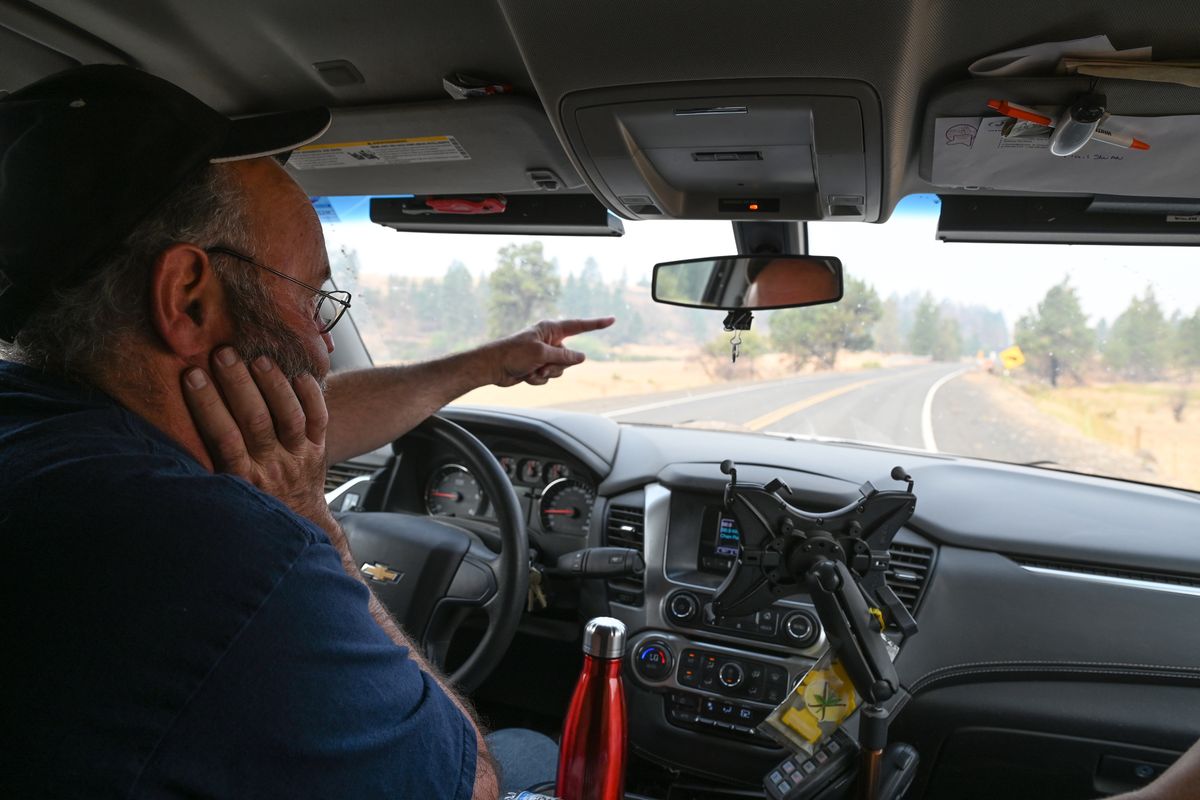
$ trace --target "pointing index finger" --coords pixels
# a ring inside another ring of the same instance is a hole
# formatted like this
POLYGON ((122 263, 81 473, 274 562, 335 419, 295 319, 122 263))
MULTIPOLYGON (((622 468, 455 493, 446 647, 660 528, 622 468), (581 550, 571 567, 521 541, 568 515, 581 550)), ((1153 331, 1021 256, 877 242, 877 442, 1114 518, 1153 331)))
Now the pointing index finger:
POLYGON ((610 326, 615 322, 615 317, 606 317, 582 319, 571 319, 561 320, 558 322, 562 335, 565 337, 606 328, 610 326))

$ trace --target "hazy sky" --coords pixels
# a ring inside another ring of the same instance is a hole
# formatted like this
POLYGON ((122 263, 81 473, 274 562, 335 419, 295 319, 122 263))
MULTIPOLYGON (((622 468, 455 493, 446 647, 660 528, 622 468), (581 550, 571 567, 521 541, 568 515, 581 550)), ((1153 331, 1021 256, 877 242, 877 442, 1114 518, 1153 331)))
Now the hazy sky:
MULTIPOLYGON (((1106 317, 1110 323, 1128 304, 1131 297, 1151 285, 1168 314, 1177 309, 1189 313, 1200 305, 1200 249, 1179 247, 947 244, 936 241, 937 198, 929 195, 907 197, 887 224, 809 223, 810 252, 840 257, 848 273, 872 283, 881 296, 927 290, 940 299, 985 306, 1002 311, 1010 328, 1020 315, 1027 312, 1051 286, 1068 276, 1078 289, 1085 310, 1095 322, 1106 317)), ((509 242, 530 241, 537 237, 400 233, 366 221, 367 198, 330 198, 340 222, 325 225, 329 245, 351 244, 357 251, 364 274, 398 273, 411 277, 440 277, 453 259, 461 261, 478 276, 495 267, 497 249, 509 242)), ((618 280, 624 274, 631 284, 648 277, 655 262, 734 253, 731 227, 727 222, 648 221, 626 223, 624 237, 542 236, 547 255, 558 260, 562 274, 579 272, 588 256, 595 258, 607 280, 618 280)))

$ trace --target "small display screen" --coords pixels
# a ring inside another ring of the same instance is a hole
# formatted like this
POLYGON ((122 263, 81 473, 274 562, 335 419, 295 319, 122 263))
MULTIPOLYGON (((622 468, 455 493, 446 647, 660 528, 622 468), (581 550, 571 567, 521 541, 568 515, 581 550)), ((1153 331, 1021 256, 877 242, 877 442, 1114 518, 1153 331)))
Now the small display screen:
POLYGON ((735 518, 720 513, 716 542, 714 549, 714 555, 721 556, 736 557, 739 551, 740 541, 740 535, 735 518))
POLYGON ((717 574, 727 574, 732 567, 739 553, 741 538, 736 519, 721 508, 711 506, 706 508, 703 517, 697 568, 701 571, 717 574))

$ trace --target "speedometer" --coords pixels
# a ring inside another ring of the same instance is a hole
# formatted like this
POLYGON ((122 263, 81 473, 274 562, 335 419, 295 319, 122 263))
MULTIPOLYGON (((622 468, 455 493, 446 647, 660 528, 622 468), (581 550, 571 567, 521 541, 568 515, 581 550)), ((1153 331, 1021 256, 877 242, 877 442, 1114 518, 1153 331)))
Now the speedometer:
POLYGON ((539 500, 539 514, 543 530, 561 534, 582 536, 587 534, 591 515, 595 500, 595 493, 591 486, 576 479, 563 478, 549 484, 543 492, 539 500))
POLYGON ((430 514, 461 517, 477 517, 482 510, 485 500, 485 496, 476 479, 465 467, 454 464, 447 464, 435 471, 428 482, 425 495, 426 507, 430 514))

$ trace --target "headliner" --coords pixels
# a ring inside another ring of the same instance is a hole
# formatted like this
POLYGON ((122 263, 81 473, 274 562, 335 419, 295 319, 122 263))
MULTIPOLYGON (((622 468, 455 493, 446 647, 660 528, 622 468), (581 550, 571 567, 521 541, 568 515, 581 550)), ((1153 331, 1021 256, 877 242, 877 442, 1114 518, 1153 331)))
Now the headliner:
MULTIPOLYGON (((565 93, 586 88, 732 77, 809 77, 856 78, 873 86, 883 105, 885 208, 907 193, 931 190, 917 175, 923 104, 935 88, 966 78, 966 64, 983 55, 1026 44, 1107 33, 1117 48, 1153 45, 1156 59, 1195 57, 1194 4, 1180 0, 1094 0, 1084 5, 1027 0, 1000 3, 957 0, 846 0, 836 3, 772 0, 666 2, 567 0, 545 3, 516 0, 446 0, 433 4, 376 0, 324 3, 307 0, 166 0, 152 3, 122 0, 0 0, 0 89, 11 89, 75 62, 126 61, 174 81, 227 114, 247 114, 315 104, 343 107, 445 99, 440 77, 455 71, 510 80, 520 94, 538 97, 556 126, 556 110, 565 93), (362 86, 330 87, 314 72, 312 62, 350 59, 366 79, 362 86)), ((1194 107, 1200 108, 1200 90, 1195 90, 1194 107)))

